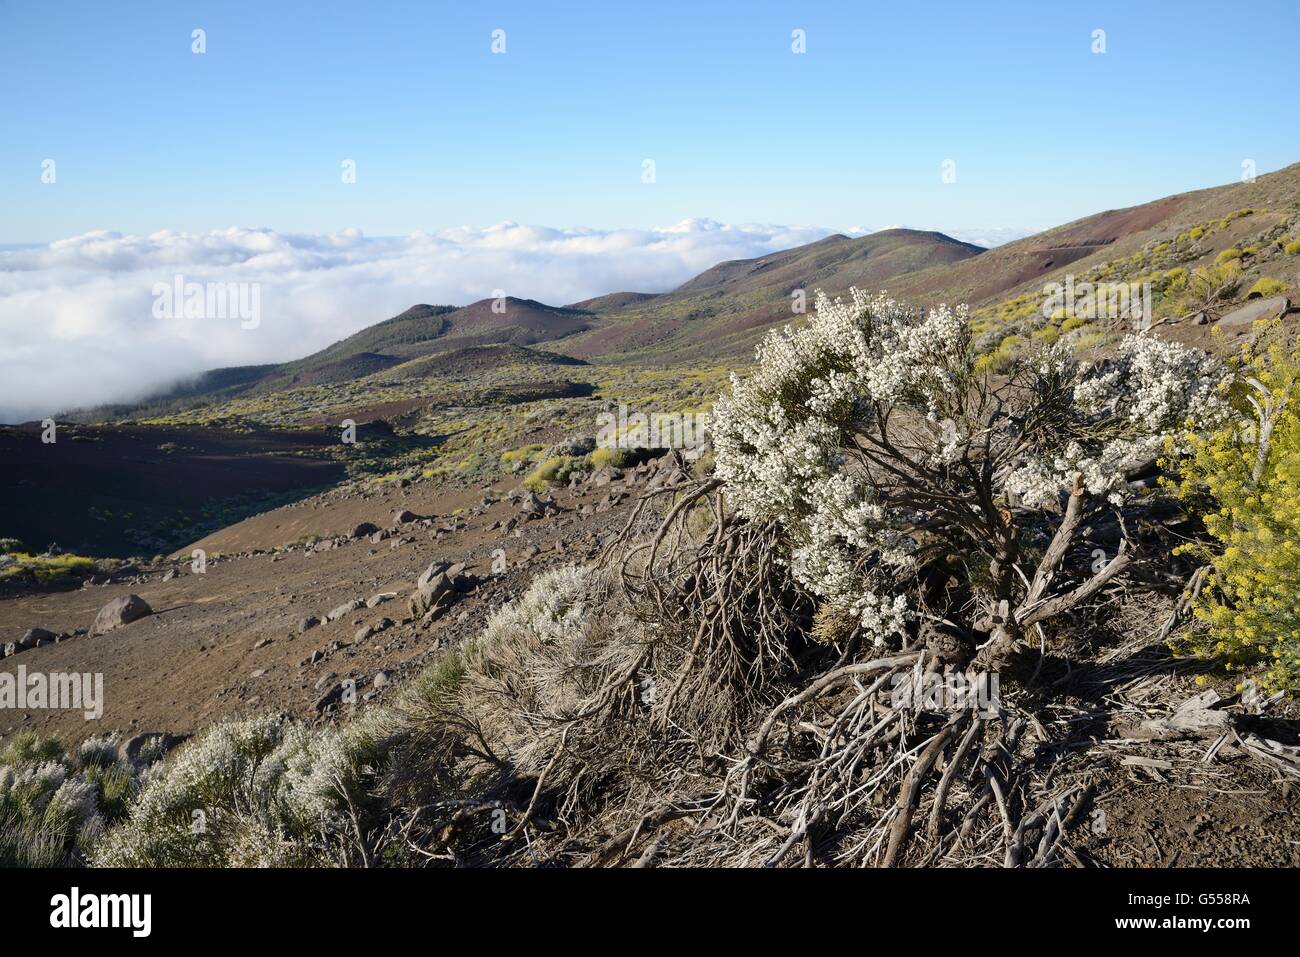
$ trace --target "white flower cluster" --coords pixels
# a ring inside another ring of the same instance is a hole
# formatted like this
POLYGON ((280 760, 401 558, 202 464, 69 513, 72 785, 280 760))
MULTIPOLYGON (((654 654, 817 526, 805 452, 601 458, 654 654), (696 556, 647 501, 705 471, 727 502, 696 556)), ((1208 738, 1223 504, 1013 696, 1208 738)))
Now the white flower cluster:
POLYGON ((875 646, 880 646, 890 636, 901 632, 912 614, 905 597, 901 594, 890 597, 880 595, 872 591, 864 591, 849 607, 851 612, 858 617, 865 635, 870 638, 875 646))
POLYGON ((97 788, 82 777, 71 772, 67 765, 58 760, 26 761, 0 767, 0 814, 11 828, 20 828, 24 823, 31 832, 51 841, 66 835, 79 833, 87 840, 93 840, 103 829, 103 820, 98 809, 97 788))
POLYGON ((93 736, 82 741, 77 750, 77 762, 82 767, 109 767, 118 761, 118 754, 119 744, 115 735, 106 735, 98 737, 93 736))
POLYGON ((68 778, 68 768, 58 761, 43 761, 39 763, 23 762, 16 765, 0 767, 0 800, 20 807, 27 812, 41 812, 68 778))
POLYGON ((306 828, 341 825, 349 796, 355 796, 359 792, 373 740, 380 736, 370 711, 341 730, 334 728, 315 729, 299 724, 286 725, 281 743, 258 769, 256 785, 262 793, 273 796, 284 812, 306 828))
POLYGON ((1130 335, 1119 344, 1117 357, 1098 364, 1081 368, 1080 380, 1073 393, 1079 408, 1095 416, 1115 416, 1140 431, 1173 434, 1193 420, 1199 427, 1212 427, 1222 422, 1230 411, 1222 393, 1230 377, 1220 364, 1205 353, 1147 335, 1130 335))
POLYGON ((817 294, 816 311, 805 327, 771 334, 758 346, 755 372, 744 380, 732 374, 732 392, 715 405, 713 429, 719 475, 728 481, 740 509, 747 515, 800 516, 820 509, 819 481, 836 471, 846 439, 869 406, 903 403, 923 408, 930 417, 937 418, 962 376, 968 375, 972 361, 966 309, 942 306, 921 317, 883 294, 872 298, 852 288, 850 304, 817 294))
POLYGON ((1099 363, 1074 366, 1072 393, 1082 432, 1091 432, 1098 437, 1088 444, 1072 437, 1058 450, 1044 449, 1030 455, 1007 477, 1004 487, 1028 507, 1049 507, 1072 482, 1072 475, 1079 472, 1089 494, 1106 496, 1115 506, 1123 503, 1126 474, 1158 457, 1169 440, 1187 428, 1212 429, 1222 424, 1232 411, 1224 394, 1230 376, 1218 362, 1204 353, 1146 335, 1131 335, 1120 341, 1116 356, 1099 363))
POLYGON ((528 645, 549 646, 584 642, 594 617, 594 600, 591 593, 594 576, 588 568, 569 565, 547 570, 535 578, 524 595, 500 608, 488 619, 483 632, 482 645, 528 645))
MULTIPOLYGON (((908 566, 916 543, 902 530, 912 514, 876 500, 862 473, 849 470, 844 452, 863 417, 878 408, 902 405, 919 409, 934 423, 947 411, 973 363, 966 308, 939 307, 921 316, 882 294, 872 297, 852 288, 849 303, 817 295, 815 313, 805 327, 772 334, 758 347, 755 373, 745 380, 732 376, 732 392, 717 403, 713 423, 718 475, 726 480, 739 510, 749 517, 778 517, 795 537, 790 561, 795 578, 817 593, 856 613, 869 635, 879 640, 900 629, 909 611, 903 596, 877 595, 867 587, 860 561, 865 554, 874 566, 888 569, 908 566)), ((958 454, 961 438, 951 420, 945 420, 933 456, 948 461, 958 454)))
POLYGON ((1021 369, 1029 382, 1013 394, 1025 408, 1007 411, 1004 400, 986 401, 991 380, 974 371, 976 357, 965 307, 914 312, 882 294, 872 297, 852 289, 849 303, 818 295, 816 312, 805 326, 770 334, 758 348, 756 368, 748 378, 732 377, 732 391, 717 402, 713 422, 717 475, 726 481, 738 511, 750 518, 776 518, 785 525, 791 539, 790 563, 796 579, 819 595, 857 614, 866 632, 878 640, 901 629, 910 613, 903 595, 891 594, 901 572, 913 561, 917 495, 881 493, 868 478, 882 456, 898 460, 888 482, 930 482, 933 501, 962 494, 961 478, 951 469, 973 450, 994 465, 1001 489, 1029 507, 1054 507, 1080 471, 1090 493, 1118 495, 1126 472, 1159 454, 1167 438, 1190 421, 1212 422, 1226 413, 1220 370, 1207 355, 1143 335, 1124 340, 1117 357, 1092 367, 1078 363, 1065 345, 1046 349, 1021 369), (1053 401, 1049 427, 1026 425, 1040 420, 1034 405, 1053 401), (871 457, 860 452, 863 436, 876 437, 871 457))
POLYGON ((226 794, 247 779, 249 770, 257 766, 280 745, 284 722, 275 715, 217 723, 200 739, 178 753, 167 769, 167 774, 158 787, 142 795, 139 808, 149 808, 155 801, 162 807, 178 807, 184 810, 186 819, 192 807, 218 804, 226 794))

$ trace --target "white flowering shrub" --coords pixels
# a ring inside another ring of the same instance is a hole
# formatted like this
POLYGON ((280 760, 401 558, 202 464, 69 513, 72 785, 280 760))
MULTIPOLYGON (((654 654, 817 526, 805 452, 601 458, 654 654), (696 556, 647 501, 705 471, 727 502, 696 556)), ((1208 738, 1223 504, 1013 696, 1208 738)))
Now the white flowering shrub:
POLYGON ((125 824, 108 832, 96 847, 92 862, 101 866, 275 866, 337 863, 340 838, 352 827, 350 815, 365 816, 369 797, 367 785, 383 765, 386 743, 380 715, 365 715, 341 729, 312 729, 279 716, 227 721, 215 725, 148 776, 125 824))
POLYGON ((82 781, 70 777, 67 765, 57 760, 39 763, 26 762, 0 767, 0 861, 9 866, 53 866, 70 861, 85 828, 88 836, 98 830, 100 825, 95 804, 93 788, 82 781))
POLYGON ((88 738, 82 741, 77 750, 77 760, 84 767, 107 767, 119 762, 119 745, 117 739, 112 736, 100 736, 88 738))
POLYGON ((526 764, 536 737, 536 720, 562 719, 577 710, 583 700, 599 685, 602 672, 599 659, 606 650, 598 645, 599 632, 593 630, 599 616, 593 593, 594 573, 578 566, 563 566, 538 574, 524 595, 496 612, 467 652, 463 699, 475 722, 503 746, 516 753, 516 761, 526 764))
POLYGON ((638 666, 647 648, 641 632, 608 598, 603 577, 592 568, 561 566, 539 573, 522 596, 493 613, 478 636, 461 648, 449 648, 406 688, 399 705, 410 733, 389 783, 406 804, 422 807, 417 831, 435 845, 455 846, 458 860, 481 863, 497 860, 502 853, 519 853, 532 844, 518 840, 533 814, 553 821, 581 813, 587 802, 613 790, 649 720, 638 666))
POLYGON ((590 570, 577 566, 561 566, 539 574, 519 599, 504 606, 489 618, 479 642, 484 647, 520 642, 528 644, 545 645, 566 642, 585 635, 593 612, 591 591, 593 580, 590 570))
POLYGON ((1144 335, 1125 338, 1114 357, 1091 364, 1076 360, 1064 340, 998 374, 980 370, 965 306, 918 311, 886 297, 852 290, 849 302, 817 296, 816 312, 805 326, 771 334, 758 347, 756 369, 717 403, 712 425, 717 469, 738 512, 751 519, 778 518, 788 534, 788 561, 797 580, 828 603, 850 611, 875 643, 897 639, 919 618, 958 628, 971 643, 985 640, 980 631, 1013 640, 1024 626, 1071 607, 1121 571, 1128 559, 1118 554, 1093 581, 1059 568, 1084 517, 1103 508, 1119 509, 1131 496, 1130 476, 1156 459, 1171 438, 1191 426, 1212 427, 1227 416, 1224 369, 1206 354, 1144 335), (1044 529, 1056 532, 1045 554, 1036 553, 1044 529), (955 589, 943 584, 954 576, 965 584, 955 589))
POLYGON ((0 866, 52 867, 82 864, 108 824, 124 813, 124 803, 134 788, 134 770, 118 761, 115 738, 91 738, 69 757, 58 743, 27 732, 16 736, 0 754, 0 866))

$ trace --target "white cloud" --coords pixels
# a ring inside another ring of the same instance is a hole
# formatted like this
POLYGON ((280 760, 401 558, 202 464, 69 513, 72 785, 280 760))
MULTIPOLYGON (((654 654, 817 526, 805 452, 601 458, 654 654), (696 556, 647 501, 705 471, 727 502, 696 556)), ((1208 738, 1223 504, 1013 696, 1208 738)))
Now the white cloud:
POLYGON ((367 238, 355 229, 327 235, 286 235, 267 229, 233 228, 197 234, 162 231, 144 237, 99 231, 32 248, 0 249, 0 422, 39 419, 69 408, 142 398, 180 379, 214 367, 281 361, 302 356, 419 302, 462 305, 503 290, 509 295, 560 305, 615 291, 666 291, 723 260, 754 257, 821 239, 835 230, 813 227, 722 224, 704 219, 651 230, 560 229, 505 223, 486 228, 460 227, 402 237, 367 238), (155 318, 154 284, 172 284, 176 275, 197 283, 258 283, 261 317, 256 329, 243 329, 237 319, 155 318))

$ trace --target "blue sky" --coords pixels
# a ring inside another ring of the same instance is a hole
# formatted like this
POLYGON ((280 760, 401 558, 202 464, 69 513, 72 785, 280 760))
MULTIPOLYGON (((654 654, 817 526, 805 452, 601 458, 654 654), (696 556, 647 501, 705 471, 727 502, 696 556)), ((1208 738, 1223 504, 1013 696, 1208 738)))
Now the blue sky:
POLYGON ((1220 2, 830 3, 616 3, 94 2, 0 0, 0 243, 44 242, 99 229, 137 233, 260 225, 288 233, 330 232, 353 226, 373 236, 513 221, 554 226, 653 227, 689 218, 828 226, 1045 227, 1093 212, 1236 179, 1246 158, 1262 173, 1300 160, 1292 61, 1300 11, 1294 0, 1261 0, 1239 10, 1220 2), (491 54, 491 31, 505 29, 507 53, 491 54), (357 183, 341 183, 340 163, 356 160, 357 183), (41 162, 56 160, 56 184, 41 184, 41 162), (190 52, 194 28, 206 30, 207 53, 190 52), (807 53, 790 52, 794 28, 806 30, 807 53), (1105 29, 1107 53, 1091 53, 1091 32, 1105 29), (944 159, 956 161, 957 182, 940 182, 944 159), (656 183, 641 183, 642 161, 655 160, 656 183))

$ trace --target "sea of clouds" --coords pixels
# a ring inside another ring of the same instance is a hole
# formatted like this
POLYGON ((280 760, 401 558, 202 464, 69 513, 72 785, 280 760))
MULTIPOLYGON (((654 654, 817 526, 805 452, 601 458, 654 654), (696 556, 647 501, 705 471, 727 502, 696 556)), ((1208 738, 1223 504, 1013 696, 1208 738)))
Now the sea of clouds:
MULTIPOLYGON (((463 305, 498 293, 561 305, 616 291, 664 292, 721 261, 754 257, 814 241, 837 231, 818 227, 722 224, 709 220, 688 220, 674 226, 644 230, 556 229, 507 223, 485 228, 463 227, 399 237, 367 237, 355 229, 327 235, 290 235, 263 228, 233 228, 194 234, 163 231, 144 236, 98 231, 40 246, 0 249, 0 423, 43 419, 68 409, 139 400, 210 368, 282 361, 303 356, 418 303, 463 305), (179 275, 188 283, 256 283, 261 313, 255 328, 236 319, 157 317, 155 287, 172 286, 179 275)), ((983 245, 996 245, 1024 234, 1015 230, 959 231, 950 234, 983 245)))

